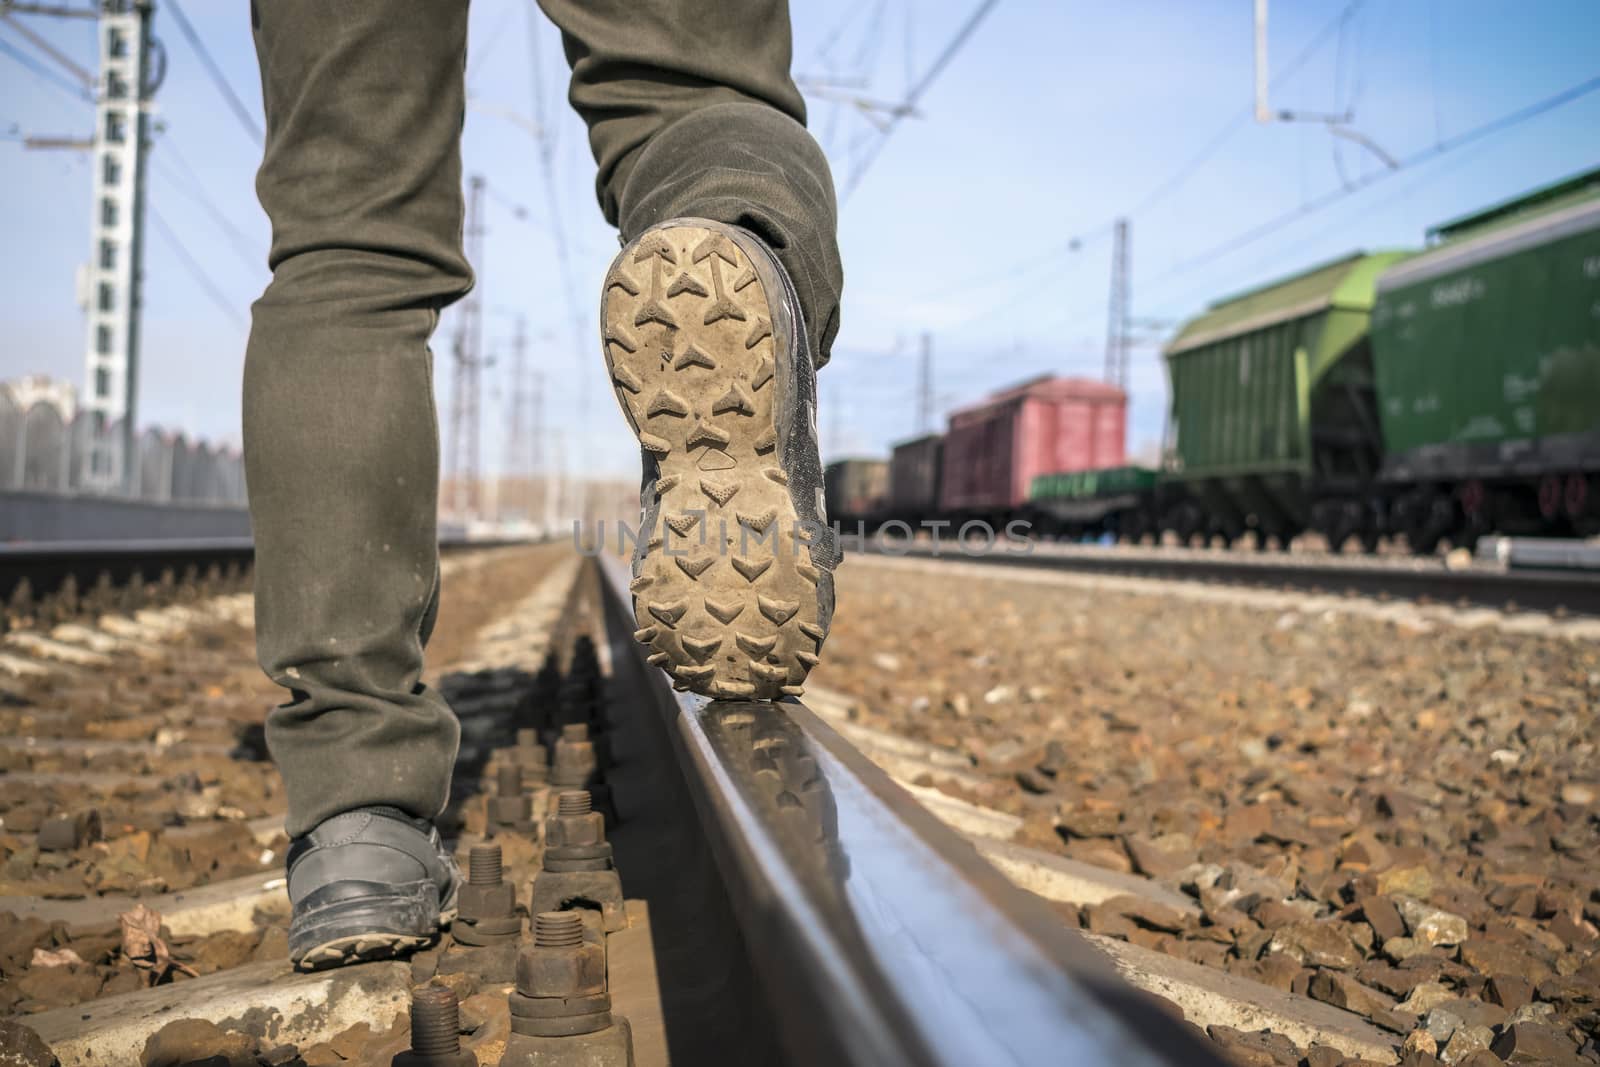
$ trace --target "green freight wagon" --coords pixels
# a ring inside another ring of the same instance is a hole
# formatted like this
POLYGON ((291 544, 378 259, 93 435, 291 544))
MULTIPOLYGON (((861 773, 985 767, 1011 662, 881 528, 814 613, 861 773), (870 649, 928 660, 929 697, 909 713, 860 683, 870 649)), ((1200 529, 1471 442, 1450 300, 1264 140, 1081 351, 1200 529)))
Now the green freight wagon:
POLYGON ((1031 481, 1028 497, 1030 519, 1042 533, 1073 537, 1109 535, 1136 540, 1154 530, 1154 517, 1150 508, 1157 480, 1156 470, 1129 465, 1110 468, 1039 475, 1031 481))
POLYGON ((1155 484, 1156 472, 1150 469, 1136 466, 1123 466, 1112 468, 1041 475, 1033 478, 1028 499, 1035 501, 1069 499, 1074 500, 1136 493, 1153 488, 1155 484))
POLYGON ((1363 497, 1380 467, 1383 452, 1367 330, 1378 276, 1409 253, 1354 254, 1214 304, 1182 328, 1165 351, 1171 386, 1168 469, 1158 505, 1160 526, 1184 539, 1217 536, 1229 541, 1249 530, 1284 542, 1313 524, 1341 543, 1348 535, 1373 536, 1361 526, 1363 497))
POLYGON ((1594 526, 1596 477, 1600 474, 1600 173, 1598 169, 1429 230, 1431 248, 1381 277, 1372 319, 1372 339, 1387 455, 1383 473, 1385 483, 1407 487, 1396 503, 1397 525, 1424 548, 1464 523, 1468 537, 1474 530, 1588 532, 1594 526))

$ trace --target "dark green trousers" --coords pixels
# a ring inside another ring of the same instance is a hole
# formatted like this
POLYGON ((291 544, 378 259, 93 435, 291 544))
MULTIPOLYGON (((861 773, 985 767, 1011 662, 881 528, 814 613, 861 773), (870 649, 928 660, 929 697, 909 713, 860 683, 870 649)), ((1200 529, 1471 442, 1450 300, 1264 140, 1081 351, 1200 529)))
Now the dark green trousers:
MULTIPOLYGON (((423 656, 440 595, 436 535, 439 448, 429 339, 443 309, 470 289, 473 273, 462 252, 463 204, 460 154, 468 9, 464 0, 253 0, 251 13, 263 84, 267 137, 256 189, 273 226, 270 285, 255 305, 244 375, 245 456, 254 531, 257 641, 261 666, 290 696, 267 716, 267 741, 287 785, 289 834, 301 834, 326 817, 361 805, 388 804, 431 818, 445 805, 459 734, 458 721, 439 694, 421 683, 423 656)), ((804 128, 804 105, 790 77, 791 41, 786 0, 540 0, 561 35, 572 70, 571 101, 589 127, 601 210, 626 239, 667 217, 699 216, 748 227, 768 241, 791 274, 822 359, 837 329, 842 274, 836 246, 836 204, 826 159, 804 128)))

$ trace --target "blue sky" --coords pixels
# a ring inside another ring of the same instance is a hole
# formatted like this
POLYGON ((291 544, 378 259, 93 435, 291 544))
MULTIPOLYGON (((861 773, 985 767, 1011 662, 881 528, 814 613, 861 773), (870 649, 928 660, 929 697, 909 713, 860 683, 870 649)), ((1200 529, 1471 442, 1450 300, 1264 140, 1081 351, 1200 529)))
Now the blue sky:
MULTIPOLYGON (((1043 371, 1099 376, 1103 359, 1112 219, 1131 215, 1134 316, 1170 324, 1224 295, 1351 250, 1417 245, 1425 226, 1600 163, 1600 91, 1431 159, 1432 147, 1600 74, 1600 5, 1584 0, 1296 0, 1273 0, 1270 30, 1273 107, 1353 115, 1349 125, 1407 166, 1391 174, 1379 157, 1311 122, 1253 124, 1250 0, 1051 3, 1002 0, 864 171, 841 209, 847 296, 834 361, 821 377, 825 452, 872 454, 915 432, 917 336, 932 333, 939 412, 1043 371), (1359 187, 1318 210, 1295 213, 1349 185, 1359 187)), ((592 199, 592 166, 581 125, 564 107, 566 72, 554 30, 539 20, 540 94, 555 140, 555 200, 569 241, 583 334, 578 348, 527 118, 537 112, 527 32, 529 0, 475 0, 464 161, 491 186, 483 282, 488 346, 502 357, 485 379, 485 459, 502 456, 507 344, 518 314, 526 314, 546 392, 545 419, 568 470, 612 474, 635 470, 636 452, 605 385, 594 337, 594 293, 617 244, 592 199)), ((247 306, 265 284, 268 228, 252 192, 259 148, 224 104, 159 0, 155 32, 165 40, 171 67, 159 94, 150 204, 179 236, 217 296, 201 286, 165 233, 148 239, 142 420, 236 441, 247 306), (198 186, 226 224, 186 190, 198 186)), ((0 53, 0 291, 0 379, 35 372, 80 379, 84 336, 73 280, 88 248, 89 169, 77 153, 24 151, 21 135, 85 134, 91 109, 0 53)), ((976 6, 975 0, 805 0, 795 5, 795 73, 848 82, 873 99, 900 99, 976 6)), ((184 0, 184 9, 240 96, 259 114, 259 88, 243 0, 184 0)), ((1131 449, 1159 441, 1166 399, 1155 331, 1132 357, 1131 449)), ((875 130, 849 108, 812 97, 812 124, 845 187, 875 130)), ((32 18, 26 23, 86 68, 95 61, 88 25, 32 18)), ((448 411, 450 315, 435 341, 441 408, 448 411)), ((0 41, 37 56, 12 27, 0 24, 0 41)))

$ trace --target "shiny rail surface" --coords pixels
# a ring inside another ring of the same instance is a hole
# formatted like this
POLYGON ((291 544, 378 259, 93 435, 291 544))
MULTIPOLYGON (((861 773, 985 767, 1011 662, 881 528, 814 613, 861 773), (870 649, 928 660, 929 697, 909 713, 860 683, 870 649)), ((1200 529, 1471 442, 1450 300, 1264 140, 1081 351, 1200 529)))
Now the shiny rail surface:
POLYGON ((1600 572, 1538 567, 1514 568, 1481 561, 1453 570, 1441 559, 1376 560, 1364 557, 1227 550, 1033 544, 1001 543, 981 551, 965 551, 949 540, 936 552, 926 543, 887 542, 869 538, 846 540, 846 551, 918 559, 939 559, 988 565, 1046 568, 1112 575, 1224 583, 1485 607, 1563 613, 1575 616, 1600 616, 1600 572))
MULTIPOLYGON (((712 701, 671 691, 666 674, 651 670, 650 698, 663 717, 790 1061, 803 1064, 928 1065, 1087 1063, 1207 1065, 1220 1062, 1190 1029, 1111 973, 1101 958, 1039 900, 1015 887, 802 703, 712 701)), ((600 561, 607 593, 624 611, 629 603, 626 566, 608 556, 600 561)))

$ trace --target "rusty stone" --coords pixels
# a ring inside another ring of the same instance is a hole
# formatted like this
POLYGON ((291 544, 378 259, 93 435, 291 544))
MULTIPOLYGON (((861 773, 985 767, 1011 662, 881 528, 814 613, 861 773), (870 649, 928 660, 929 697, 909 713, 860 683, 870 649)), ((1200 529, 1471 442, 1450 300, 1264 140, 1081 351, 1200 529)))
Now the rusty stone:
POLYGON ((1562 1031, 1554 1027, 1531 1022, 1519 1022, 1506 1027, 1492 1042, 1490 1050, 1503 1061, 1514 1064, 1550 1064, 1573 1058, 1578 1050, 1562 1031))
POLYGON ((1490 978, 1486 987, 1486 996, 1492 1002, 1500 1005, 1511 1012, 1532 1001, 1534 985, 1526 978, 1518 975, 1498 974, 1490 978))
POLYGON ((1307 991, 1312 998, 1348 1010, 1363 1014, 1371 1014, 1376 1008, 1389 1009, 1394 1005, 1381 993, 1363 985, 1350 976, 1331 970, 1319 970, 1310 980, 1307 991))
POLYGON ((1373 894, 1358 897, 1357 902, 1364 919, 1373 930, 1380 942, 1385 942, 1392 938, 1404 936, 1407 932, 1398 908, 1390 898, 1373 894))

